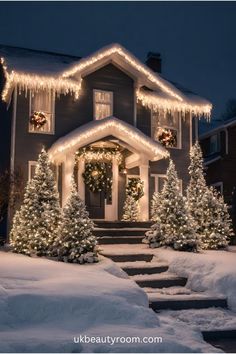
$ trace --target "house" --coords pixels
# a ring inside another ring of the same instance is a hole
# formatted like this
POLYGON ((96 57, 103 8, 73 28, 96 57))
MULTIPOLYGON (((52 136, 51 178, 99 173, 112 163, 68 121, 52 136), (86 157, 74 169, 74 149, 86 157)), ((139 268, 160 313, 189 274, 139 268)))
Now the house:
POLYGON ((180 86, 163 78, 160 72, 161 66, 160 54, 149 52, 145 65, 119 44, 112 44, 84 58, 12 47, 0 45, 1 66, 0 70, 1 98, 0 108, 1 122, 0 138, 1 148, 1 170, 9 167, 12 172, 20 167, 22 171, 24 184, 33 176, 38 155, 43 146, 48 150, 53 164, 62 207, 65 203, 70 189, 71 174, 75 172, 79 192, 86 204, 92 218, 96 219, 121 220, 127 182, 131 179, 137 187, 143 182, 144 195, 140 200, 141 220, 149 220, 150 199, 154 191, 161 191, 170 156, 176 165, 183 190, 188 182, 189 150, 197 135, 199 117, 209 117, 212 106, 208 101, 180 86))
POLYGON ((206 173, 206 179, 208 184, 213 186, 223 195, 226 202, 230 206, 231 215, 233 220, 234 230, 236 230, 236 167, 236 116, 235 118, 229 119, 222 122, 215 127, 200 135, 200 143, 202 148, 206 173))

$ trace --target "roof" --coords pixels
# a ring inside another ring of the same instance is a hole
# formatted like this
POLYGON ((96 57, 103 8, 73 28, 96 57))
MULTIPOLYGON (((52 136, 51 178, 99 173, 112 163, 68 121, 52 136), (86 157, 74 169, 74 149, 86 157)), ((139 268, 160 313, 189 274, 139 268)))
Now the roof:
POLYGON ((200 135, 200 139, 203 139, 208 137, 220 131, 233 126, 236 125, 236 117, 233 117, 233 118, 223 121, 211 121, 214 123, 211 125, 211 129, 206 132, 205 132, 200 135))
POLYGON ((115 117, 110 117, 100 120, 94 120, 78 128, 57 140, 52 146, 49 151, 49 156, 52 161, 58 161, 63 158, 64 154, 70 152, 75 152, 81 147, 99 140, 107 136, 113 136, 123 141, 140 152, 144 152, 147 157, 152 161, 156 161, 160 159, 169 157, 169 152, 158 142, 147 136, 135 127, 115 117))
POLYGON ((211 111, 212 106, 210 102, 197 95, 175 83, 170 82, 157 73, 154 72, 119 44, 111 44, 84 58, 68 55, 0 45, 0 55, 6 79, 6 83, 2 95, 3 100, 9 101, 13 88, 17 86, 21 89, 26 90, 52 89, 59 93, 73 93, 78 99, 81 86, 81 80, 89 73, 96 70, 109 62, 112 62, 132 76, 135 77, 139 84, 139 88, 144 85, 148 87, 153 91, 153 96, 146 92, 140 93, 138 99, 145 105, 155 110, 161 108, 167 110, 189 111, 197 115, 204 115, 209 116, 211 111))

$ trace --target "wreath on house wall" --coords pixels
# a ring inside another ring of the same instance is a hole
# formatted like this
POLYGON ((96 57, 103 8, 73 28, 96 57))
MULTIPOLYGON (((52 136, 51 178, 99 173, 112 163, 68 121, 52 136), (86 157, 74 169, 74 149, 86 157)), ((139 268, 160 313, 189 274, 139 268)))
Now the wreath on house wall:
POLYGON ((167 128, 158 128, 156 134, 156 138, 163 146, 168 147, 176 147, 177 145, 177 136, 175 131, 167 128))
POLYGON ((30 123, 37 129, 39 129, 44 126, 47 122, 47 118, 45 113, 43 112, 38 111, 34 111, 32 115, 30 117, 30 123))
POLYGON ((112 178, 108 176, 107 171, 107 164, 102 162, 91 162, 85 164, 85 170, 82 175, 84 180, 84 182, 92 192, 110 191, 112 186, 112 178))
POLYGON ((144 188, 144 182, 138 177, 131 177, 133 178, 128 178, 128 183, 126 187, 126 195, 131 196, 137 201, 144 195, 143 186, 144 188))

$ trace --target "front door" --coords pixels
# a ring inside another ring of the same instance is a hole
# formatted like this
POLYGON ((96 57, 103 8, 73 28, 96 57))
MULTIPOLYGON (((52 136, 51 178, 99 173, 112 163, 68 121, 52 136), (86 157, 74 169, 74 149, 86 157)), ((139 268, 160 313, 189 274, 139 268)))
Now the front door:
POLYGON ((104 219, 105 217, 105 195, 104 191, 98 192, 93 192, 89 189, 87 185, 85 187, 85 201, 88 212, 91 219, 104 219))

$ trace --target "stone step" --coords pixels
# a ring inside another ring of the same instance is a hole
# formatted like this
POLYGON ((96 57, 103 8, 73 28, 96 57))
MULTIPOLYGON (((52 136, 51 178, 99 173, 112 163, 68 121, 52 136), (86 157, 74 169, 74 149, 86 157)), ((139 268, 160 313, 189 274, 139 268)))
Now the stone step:
POLYGON ((164 273, 157 274, 143 275, 139 275, 131 276, 130 278, 136 282, 140 287, 145 288, 143 287, 156 288, 163 288, 175 286, 185 286, 187 282, 187 278, 179 277, 172 273, 166 272, 162 272, 164 273))
POLYGON ((131 262, 142 261, 149 262, 152 260, 153 256, 152 254, 148 253, 130 253, 125 254, 107 253, 101 252, 102 255, 110 259, 115 262, 131 262))
POLYGON ((203 338, 205 341, 226 353, 236 353, 236 329, 231 329, 233 330, 222 330, 206 331, 202 331, 203 338))
POLYGON ((164 263, 158 262, 160 263, 154 262, 126 262, 118 265, 129 275, 132 276, 140 274, 155 274, 165 272, 168 270, 168 266, 167 264, 163 262, 164 263))
POLYGON ((98 243, 101 244, 137 244, 142 243, 142 241, 144 237, 142 236, 102 236, 98 238, 98 243))
POLYGON ((187 295, 183 294, 179 294, 169 295, 157 293, 147 293, 149 300, 150 306, 154 311, 169 310, 175 310, 198 309, 202 309, 206 308, 215 307, 227 308, 227 299, 223 297, 217 297, 209 295, 198 293, 192 293, 187 295))
POLYGON ((113 221, 97 220, 93 220, 96 226, 100 228, 145 228, 149 229, 153 223, 150 221, 131 222, 121 221, 113 221))
POLYGON ((94 230, 94 234, 97 236, 108 236, 112 237, 116 236, 120 237, 135 236, 145 236, 145 232, 149 229, 143 228, 95 228, 94 230))

